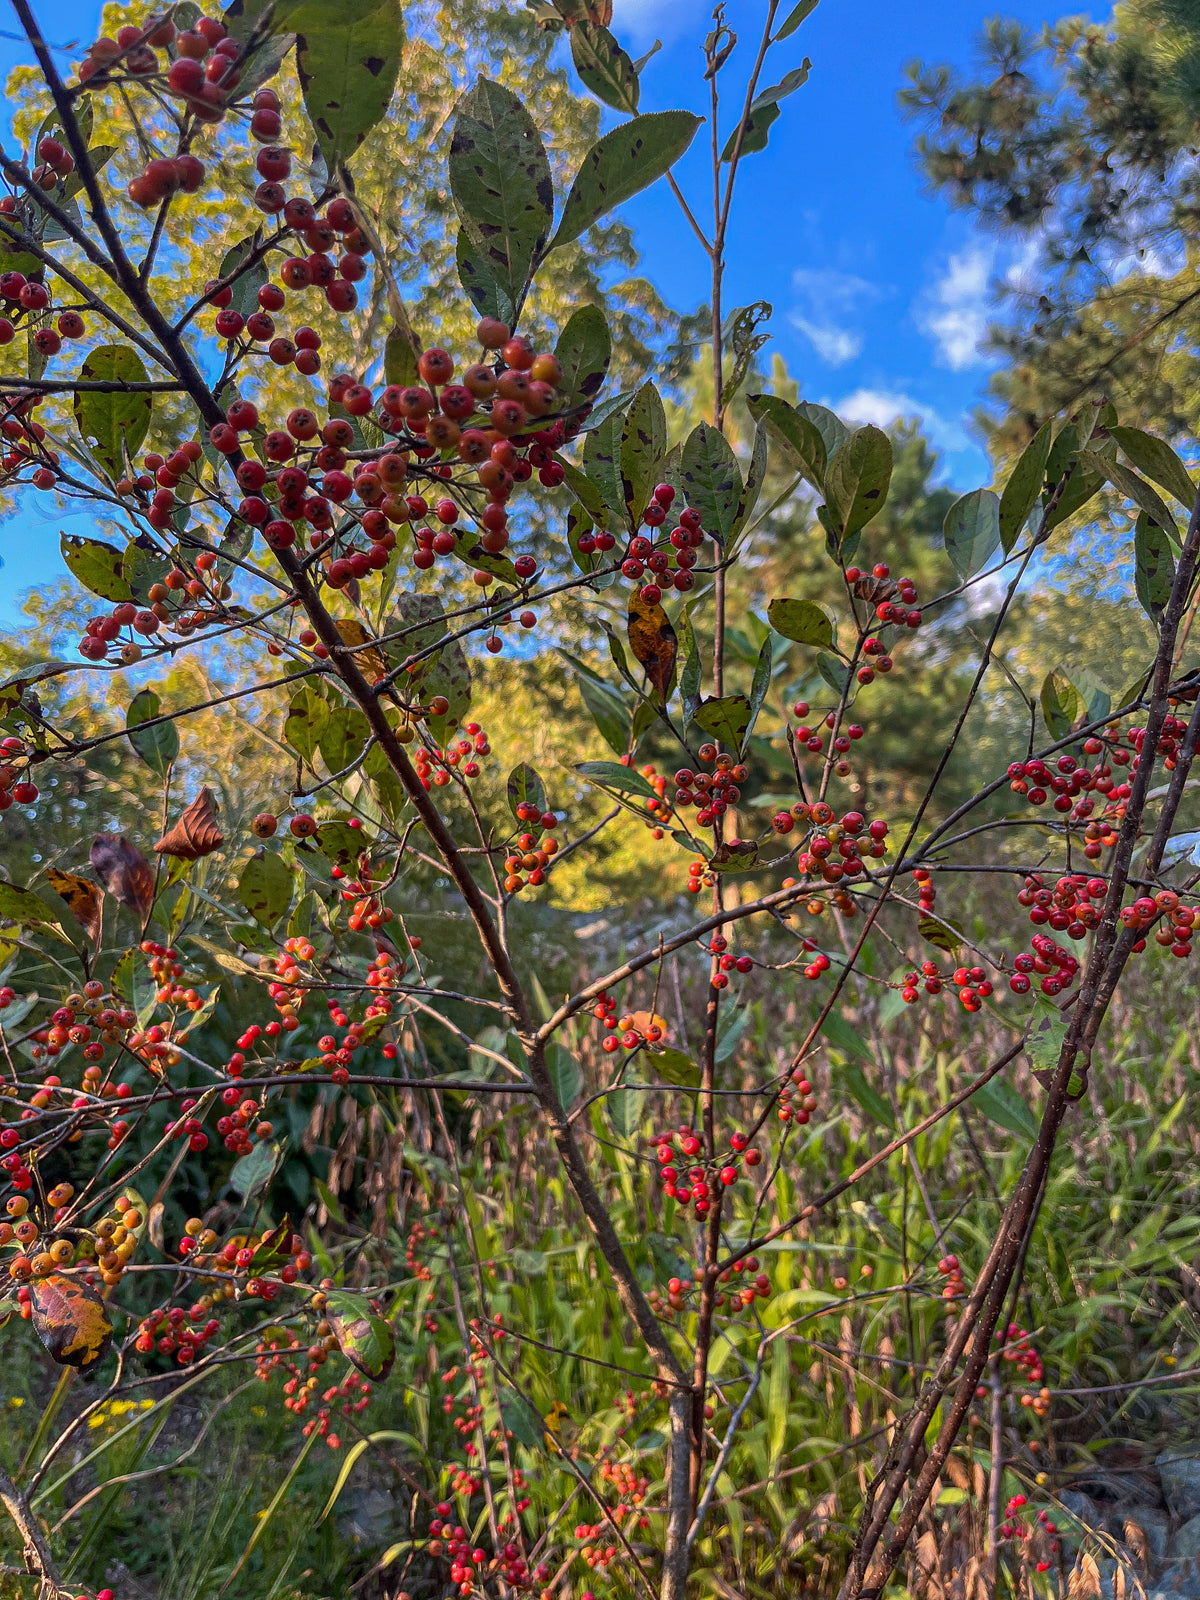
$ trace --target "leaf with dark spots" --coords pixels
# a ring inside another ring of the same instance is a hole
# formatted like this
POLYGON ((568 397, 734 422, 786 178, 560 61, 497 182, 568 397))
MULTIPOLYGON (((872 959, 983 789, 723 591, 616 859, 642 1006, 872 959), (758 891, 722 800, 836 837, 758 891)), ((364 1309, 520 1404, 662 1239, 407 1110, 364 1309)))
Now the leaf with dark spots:
POLYGON ((694 712, 692 719, 696 726, 720 740, 734 751, 739 753, 749 727, 753 711, 749 698, 741 693, 720 697, 707 697, 694 712))
POLYGON ((673 682, 678 645, 676 634, 660 602, 649 603, 642 599, 640 590, 635 590, 630 599, 628 617, 628 635, 630 647, 664 704, 669 697, 673 682))
POLYGON ((343 1290, 332 1290, 327 1293, 325 1316, 342 1353, 357 1370, 376 1381, 386 1378, 391 1370, 396 1354, 395 1336, 390 1324, 376 1312, 367 1296, 343 1290))
POLYGON ((47 880, 55 892, 66 904, 68 909, 94 944, 98 945, 101 937, 103 902, 101 891, 97 885, 87 879, 52 866, 47 868, 47 880))
POLYGON ((703 528, 725 545, 734 534, 744 487, 740 467, 731 447, 719 430, 702 421, 685 440, 681 461, 680 474, 688 504, 700 514, 703 528))
POLYGON ((29 1287, 34 1329, 55 1363, 86 1371, 98 1364, 108 1352, 112 1341, 113 1327, 100 1294, 76 1277, 52 1272, 46 1277, 34 1280, 29 1287))
POLYGON ((652 382, 647 382, 638 390, 626 415, 620 446, 619 463, 624 501, 633 527, 638 526, 657 480, 659 467, 666 452, 667 434, 665 413, 661 397, 652 382))
POLYGON ((553 220, 553 188, 550 164, 538 130, 521 101, 507 88, 482 77, 457 103, 449 161, 451 190, 465 233, 483 258, 482 264, 516 312, 543 249, 553 220))
POLYGON ((551 249, 572 242, 603 216, 660 177, 685 153, 703 119, 685 111, 666 111, 637 116, 606 134, 587 154, 572 185, 551 249))
POLYGON ((135 911, 144 926, 149 915, 154 895, 154 871, 145 856, 122 835, 107 833, 96 836, 89 853, 89 860, 106 892, 120 903, 135 911))
POLYGON ((196 860, 213 853, 224 841, 216 820, 216 805, 211 791, 206 786, 181 815, 174 825, 154 846, 156 853, 186 860, 196 860))
POLYGON ((315 129, 320 152, 331 175, 351 159, 371 130, 384 118, 391 101, 399 69, 403 40, 403 23, 399 0, 380 0, 365 14, 355 7, 343 10, 341 6, 323 8, 319 25, 298 33, 296 45, 297 70, 306 108, 315 129))
POLYGON ((752 841, 745 841, 735 838, 720 842, 708 862, 710 869, 721 872, 737 872, 753 870, 757 864, 758 846, 752 841))

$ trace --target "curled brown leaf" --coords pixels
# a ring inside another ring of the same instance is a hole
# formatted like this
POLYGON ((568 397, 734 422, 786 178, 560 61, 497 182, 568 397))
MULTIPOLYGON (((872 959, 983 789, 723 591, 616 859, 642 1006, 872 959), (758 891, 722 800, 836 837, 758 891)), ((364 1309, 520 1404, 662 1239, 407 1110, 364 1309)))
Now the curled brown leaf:
POLYGON ((181 815, 173 826, 154 846, 155 853, 187 860, 195 860, 211 854, 221 846, 224 837, 217 824, 215 799, 206 786, 181 815))
POLYGON ((107 833, 98 835, 93 842, 89 854, 89 861, 105 890, 116 900, 134 910, 144 925, 148 918, 154 895, 154 871, 145 856, 122 835, 107 833))

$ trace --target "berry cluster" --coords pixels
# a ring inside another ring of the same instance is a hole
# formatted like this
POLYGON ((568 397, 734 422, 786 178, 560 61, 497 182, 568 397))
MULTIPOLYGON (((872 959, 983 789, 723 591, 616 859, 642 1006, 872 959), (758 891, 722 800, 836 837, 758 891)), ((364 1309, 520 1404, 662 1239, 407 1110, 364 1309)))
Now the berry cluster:
MULTIPOLYGON (((625 578, 639 585, 638 597, 645 606, 659 605, 666 586, 684 594, 695 586, 693 569, 706 536, 702 527, 700 513, 688 506, 680 513, 677 526, 665 535, 635 534, 628 545, 619 569, 625 578)), ((665 483, 657 486, 642 518, 643 524, 653 530, 663 527, 675 498, 675 488, 665 483)), ((580 553, 587 555, 595 551, 607 552, 613 548, 615 540, 612 534, 599 531, 581 534, 578 543, 580 553)))
POLYGON ((1001 1539, 1020 1541, 1028 1545, 1036 1540, 1039 1532, 1044 1536, 1045 1554, 1035 1552, 1037 1557, 1033 1563, 1038 1574, 1050 1571, 1054 1563, 1051 1558, 1058 1558, 1061 1549, 1057 1527, 1044 1508, 1038 1510, 1035 1522, 1031 1525, 1022 1520, 1022 1512, 1027 1504, 1027 1497, 1021 1493, 1010 1498, 1005 1507, 1005 1520, 998 1529, 1001 1539))
POLYGON ((32 777, 33 748, 17 736, 11 735, 0 741, 0 812, 7 810, 15 802, 22 805, 33 805, 39 797, 39 789, 32 777))
POLYGON ((938 1260, 937 1269, 945 1280, 942 1290, 942 1298, 949 1303, 962 1297, 966 1291, 959 1259, 952 1253, 938 1260))
POLYGON ((948 981, 957 989, 960 1002, 969 1013, 979 1011, 983 999, 990 997, 993 992, 993 986, 982 966, 958 967, 950 974, 943 975, 938 964, 931 959, 922 961, 920 971, 912 970, 904 975, 901 997, 906 1004, 916 1003, 922 990, 931 996, 940 994, 948 981))

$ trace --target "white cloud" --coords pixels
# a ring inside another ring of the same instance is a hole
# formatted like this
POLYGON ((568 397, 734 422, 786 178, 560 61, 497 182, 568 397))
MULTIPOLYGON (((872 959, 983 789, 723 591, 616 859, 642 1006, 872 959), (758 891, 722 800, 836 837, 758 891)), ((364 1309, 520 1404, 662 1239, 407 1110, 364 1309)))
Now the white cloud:
POLYGON ((799 297, 799 302, 789 315, 790 322, 809 339, 817 353, 828 366, 838 367, 856 358, 863 348, 864 336, 860 326, 862 309, 880 297, 881 291, 878 286, 856 275, 831 269, 802 269, 793 272, 793 286, 799 297))
POLYGON ((943 273, 920 297, 915 308, 916 323, 936 344, 940 362, 956 371, 987 363, 979 348, 986 334, 989 317, 989 286, 993 263, 993 251, 976 244, 950 257, 943 273))
POLYGON ((831 408, 845 421, 859 425, 872 424, 885 430, 899 420, 917 420, 936 447, 949 452, 957 452, 971 448, 971 441, 959 420, 945 417, 935 408, 918 400, 905 391, 862 387, 832 403, 831 408))

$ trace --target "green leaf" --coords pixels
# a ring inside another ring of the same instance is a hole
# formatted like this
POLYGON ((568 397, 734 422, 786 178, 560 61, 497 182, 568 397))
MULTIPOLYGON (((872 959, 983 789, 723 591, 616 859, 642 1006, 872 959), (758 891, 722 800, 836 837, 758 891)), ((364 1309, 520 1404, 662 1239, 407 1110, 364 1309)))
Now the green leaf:
POLYGON ((672 1047, 647 1053, 646 1058, 658 1077, 679 1087, 690 1088, 698 1087, 701 1081, 701 1073, 698 1064, 683 1052, 672 1047))
POLYGON ((582 82, 603 103, 617 110, 632 114, 637 112, 640 92, 638 74, 632 60, 607 28, 587 20, 581 20, 570 29, 571 52, 575 67, 582 82))
POLYGON ((384 380, 386 384, 404 387, 415 384, 419 378, 417 363, 419 351, 410 326, 394 325, 387 334, 384 349, 384 380))
POLYGON ((328 723, 330 708, 328 702, 314 689, 306 687, 300 689, 292 699, 283 726, 283 737, 286 743, 310 764, 328 723))
POLYGON ((846 1056, 856 1056, 868 1064, 875 1066, 876 1057, 855 1029, 840 1012, 832 1011, 824 1019, 821 1030, 829 1042, 846 1056))
POLYGON ((530 1403, 520 1394, 514 1392, 501 1395, 499 1405, 502 1421, 507 1432, 511 1433, 514 1439, 532 1451, 543 1450, 544 1423, 530 1403))
POLYGON ((751 716, 747 732, 752 729, 768 693, 773 674, 774 662, 774 641, 769 634, 764 638, 755 666, 750 696, 751 716))
POLYGON ((540 776, 532 766, 522 763, 513 769, 507 780, 506 795, 510 809, 517 820, 517 805, 532 803, 544 814, 549 808, 548 800, 544 784, 540 776))
POLYGON ((472 695, 472 683, 468 658, 460 641, 455 640, 450 642, 430 658, 419 677, 420 693, 426 705, 434 696, 443 696, 449 703, 449 710, 441 715, 426 715, 426 725, 440 745, 445 745, 450 736, 457 731, 469 711, 472 695))
POLYGON ((1003 1078, 997 1078, 981 1086, 971 1098, 971 1103, 982 1111, 984 1115, 1008 1131, 1031 1142, 1037 1139, 1039 1128, 1038 1120, 1022 1097, 1003 1078))
POLYGON ((325 857, 333 864, 344 868, 356 862, 366 846, 361 830, 350 827, 347 813, 340 816, 321 819, 314 841, 325 857))
POLYGON ((1081 696, 1062 666, 1047 673, 1042 685, 1039 698, 1047 728, 1053 739, 1058 740, 1067 737, 1076 723, 1084 719, 1086 715, 1086 709, 1081 696))
POLYGON ((767 473, 769 462, 769 450, 767 428, 760 422, 756 422, 750 460, 729 546, 730 553, 737 547, 758 501, 767 473))
POLYGON ((666 450, 667 440, 666 418, 662 400, 654 384, 648 381, 639 388, 625 417, 619 455, 619 463, 624 502, 633 526, 638 525, 658 478, 658 470, 666 450))
POLYGON ((946 551, 960 579, 967 580, 984 569, 1001 544, 1000 521, 1000 499, 992 490, 980 488, 962 496, 949 507, 944 520, 944 535, 946 551))
POLYGON ((573 312, 561 332, 554 348, 562 373, 558 388, 563 410, 592 403, 602 387, 611 361, 612 341, 607 321, 602 310, 595 305, 586 305, 573 312))
POLYGON ((586 156, 568 194, 559 226, 550 245, 553 249, 577 239, 599 219, 662 176, 685 153, 703 119, 685 111, 666 111, 637 116, 602 137, 586 156))
POLYGON ((849 679, 849 669, 841 659, 827 652, 821 652, 817 658, 817 669, 824 682, 840 697, 844 692, 849 679))
POLYGON ((1106 474, 1090 470, 1083 465, 1081 457, 1074 460, 1074 467, 1052 510, 1048 509, 1052 498, 1072 464, 1069 458, 1076 448, 1074 441, 1077 432, 1073 424, 1062 431, 1054 443, 1047 464, 1047 479, 1042 496, 1044 509, 1037 531, 1039 543, 1052 529, 1070 518, 1097 493, 1104 483, 1106 474), (1068 455, 1067 465, 1056 471, 1056 460, 1064 451, 1068 455))
POLYGON ((131 591, 123 573, 123 552, 116 547, 100 540, 62 533, 60 537, 60 550, 65 564, 79 583, 102 599, 117 603, 131 599, 131 591))
POLYGON ((850 430, 833 411, 823 406, 801 401, 795 407, 798 415, 811 422, 817 429, 825 445, 827 462, 831 462, 850 436, 850 430))
POLYGON ((500 284, 487 259, 484 249, 473 240, 464 226, 459 230, 456 247, 456 265, 461 285, 480 315, 493 317, 509 325, 516 321, 516 309, 508 290, 500 284))
MULTIPOLYGON (((646 1098, 644 1094, 635 1089, 620 1087, 609 1092, 605 1100, 605 1111, 609 1124, 617 1138, 627 1141, 635 1136, 643 1120, 646 1098)), ((626 1078, 631 1083, 638 1081, 632 1078, 626 1078)))
POLYGON ((395 1336, 391 1325, 374 1310, 367 1296, 349 1291, 334 1289, 326 1292, 325 1316, 341 1351, 355 1368, 365 1376, 378 1381, 387 1377, 393 1365, 396 1352, 395 1336))
POLYGON ((1175 563, 1169 538, 1165 530, 1142 511, 1137 518, 1135 526, 1135 585, 1138 601, 1157 626, 1161 623, 1162 614, 1169 599, 1175 578, 1175 563))
POLYGON ((583 1081, 582 1069, 576 1057, 564 1046, 552 1040, 546 1047, 546 1064, 548 1073, 560 1105, 566 1110, 574 1103, 582 1089, 583 1081))
POLYGON ((718 429, 702 421, 688 436, 683 449, 680 474, 688 504, 699 513, 705 530, 725 545, 735 532, 743 487, 740 467, 731 446, 718 429))
POLYGON ((773 42, 778 42, 788 37, 797 30, 802 23, 815 8, 819 0, 798 0, 798 2, 779 27, 774 36, 773 42))
POLYGON ((619 691, 585 670, 564 652, 559 652, 565 656, 575 670, 578 685, 584 704, 605 742, 619 755, 625 754, 629 746, 630 728, 629 710, 619 691))
POLYGON ((752 715, 751 701, 743 694, 733 694, 721 697, 706 697, 693 713, 692 721, 698 727, 721 741, 736 752, 740 752, 752 715))
POLYGON ((365 716, 356 706, 336 705, 329 708, 328 718, 320 734, 319 747, 324 763, 331 774, 339 773, 356 760, 370 737, 370 728, 365 716))
POLYGON ((290 907, 294 881, 292 872, 280 854, 259 849, 248 861, 242 871, 238 884, 238 894, 241 902, 254 919, 269 932, 290 907))
MULTIPOLYGON (((76 390, 73 399, 73 411, 80 435, 112 477, 118 478, 124 474, 126 457, 133 458, 145 438, 152 414, 152 395, 145 392, 127 393, 118 389, 111 392, 76 390)), ((148 381, 148 373, 137 351, 128 344, 106 344, 90 351, 80 368, 80 379, 91 382, 144 383, 148 381)))
POLYGON ((1067 1030, 1066 1022, 1057 1007, 1038 996, 1037 1005, 1025 1043, 1026 1052, 1036 1070, 1049 1071, 1057 1069, 1067 1030))
POLYGON ((1052 424, 1048 420, 1038 431, 1019 457, 1000 498, 999 515, 1000 541, 1006 555, 1011 551, 1042 491, 1045 478, 1046 465, 1052 441, 1052 424))
POLYGON ((403 45, 403 20, 399 0, 380 0, 361 16, 342 8, 340 3, 334 13, 324 7, 318 24, 310 27, 297 18, 296 65, 306 109, 316 133, 318 147, 331 176, 351 160, 369 133, 386 116, 396 84, 403 45))
POLYGON ((451 190, 464 227, 502 291, 518 310, 537 262, 543 252, 553 220, 553 189, 550 165, 539 132, 521 101, 506 87, 482 77, 456 104, 449 163, 451 190))
MULTIPOLYGON (((230 307, 246 317, 259 310, 258 291, 269 281, 269 271, 261 258, 252 266, 241 272, 230 285, 232 296, 230 307)), ((238 242, 227 251, 222 258, 217 275, 221 279, 231 278, 253 254, 257 241, 251 236, 238 242)))
POLYGON ((827 469, 824 487, 827 506, 839 544, 865 526, 881 510, 886 499, 892 468, 893 454, 891 442, 886 433, 871 424, 852 432, 827 469))
POLYGON ((800 66, 787 73, 779 83, 764 90, 753 100, 739 148, 738 141, 738 126, 733 129, 721 154, 721 161, 725 163, 731 161, 736 150, 745 155, 759 152, 766 147, 770 127, 780 114, 778 102, 806 83, 811 69, 811 62, 806 56, 800 66))
POLYGON ((656 792, 639 772, 618 762, 604 761, 593 761, 576 764, 575 769, 582 776, 598 786, 612 789, 620 793, 657 798, 656 792))
POLYGON ((26 926, 58 926, 60 919, 58 914, 34 892, 0 880, 0 920, 26 926))
POLYGON ((1178 545, 1178 530, 1170 510, 1154 488, 1136 473, 1105 456, 1091 450, 1080 450, 1079 459, 1083 466, 1108 478, 1121 495, 1130 500, 1173 537, 1173 542, 1178 545))
POLYGON ((229 1176, 229 1184, 245 1201, 269 1182, 274 1170, 278 1148, 273 1142, 261 1141, 234 1164, 229 1176))
POLYGON ((753 394, 745 397, 752 416, 764 423, 770 435, 780 446, 789 465, 817 490, 821 491, 826 470, 827 456, 825 440, 814 422, 780 397, 768 394, 753 394))
POLYGON ((1164 441, 1140 429, 1116 425, 1108 427, 1108 432, 1135 467, 1179 500, 1190 515, 1196 499, 1196 488, 1184 464, 1171 446, 1164 441))
POLYGON ((769 341, 770 334, 757 332, 759 324, 769 320, 773 314, 773 304, 764 300, 759 300, 749 305, 736 308, 726 317, 722 330, 723 336, 733 355, 733 364, 723 383, 723 393, 727 405, 739 391, 759 350, 769 341))
POLYGON ((622 525, 628 522, 620 457, 624 420, 619 412, 614 412, 597 428, 587 434, 583 458, 585 476, 598 492, 604 512, 622 525))
POLYGON ((868 1081, 861 1066, 857 1062, 846 1060, 833 1076, 834 1084, 845 1087, 851 1097, 875 1124, 891 1130, 895 1125, 895 1118, 891 1107, 886 1100, 868 1081))
POLYGON ((958 936, 961 932, 956 923, 948 919, 929 916, 921 916, 918 921, 917 927, 919 935, 930 943, 952 957, 956 955, 960 947, 960 940, 958 936))
POLYGON ((808 645, 831 646, 834 640, 833 624, 823 608, 813 601, 778 598, 771 601, 768 607, 768 619, 772 628, 785 638, 808 645))
POLYGON ((149 728, 141 725, 160 715, 160 699, 151 689, 142 689, 134 696, 126 713, 126 730, 130 743, 140 758, 160 779, 164 779, 179 755, 179 737, 174 722, 160 722, 149 728))
POLYGON ((699 701, 699 692, 702 679, 702 664, 688 607, 684 605, 681 609, 675 623, 679 648, 684 658, 684 665, 680 680, 680 693, 683 706, 685 727, 690 724, 699 701))

